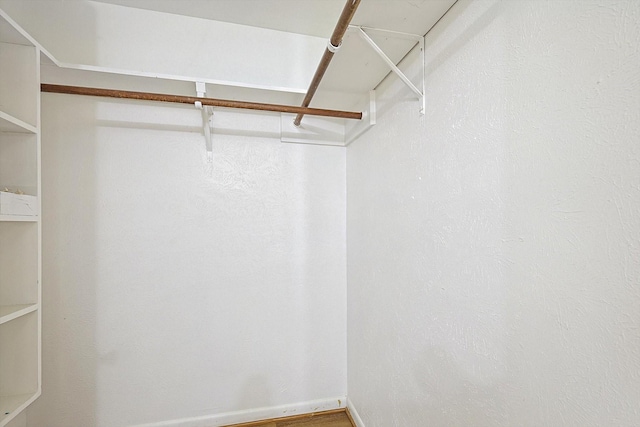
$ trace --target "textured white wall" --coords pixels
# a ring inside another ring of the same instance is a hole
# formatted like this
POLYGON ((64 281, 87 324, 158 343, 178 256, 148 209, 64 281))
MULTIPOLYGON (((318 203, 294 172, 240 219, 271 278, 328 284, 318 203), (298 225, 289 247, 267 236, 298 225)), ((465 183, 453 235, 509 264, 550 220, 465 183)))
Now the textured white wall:
POLYGON ((29 427, 120 426, 195 417, 344 396, 346 392, 345 148, 287 145, 274 138, 280 126, 279 116, 217 111, 213 166, 207 166, 199 112, 194 109, 146 103, 100 101, 86 97, 43 94, 43 299, 43 396, 28 410, 29 427), (239 127, 243 136, 232 135, 239 127))
POLYGON ((464 426, 635 426, 640 425, 640 82, 640 2, 599 0, 561 1, 460 1, 427 37, 427 114, 422 118, 408 91, 394 82, 384 84, 379 124, 349 147, 347 156, 348 254, 348 394, 367 427, 464 426))

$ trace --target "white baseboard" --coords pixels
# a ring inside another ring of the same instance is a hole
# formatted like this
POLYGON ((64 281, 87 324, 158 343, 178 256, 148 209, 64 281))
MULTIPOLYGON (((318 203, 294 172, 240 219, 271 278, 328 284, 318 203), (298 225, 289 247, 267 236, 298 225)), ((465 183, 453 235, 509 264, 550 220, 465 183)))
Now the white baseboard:
POLYGON ((347 407, 352 418, 357 427, 365 427, 364 423, 358 413, 355 407, 352 402, 348 399, 347 400, 347 407))
POLYGON ((262 420, 338 409, 345 408, 347 403, 346 397, 342 396, 338 397, 297 403, 272 407, 268 407, 203 416, 136 425, 132 427, 217 427, 235 424, 262 420))

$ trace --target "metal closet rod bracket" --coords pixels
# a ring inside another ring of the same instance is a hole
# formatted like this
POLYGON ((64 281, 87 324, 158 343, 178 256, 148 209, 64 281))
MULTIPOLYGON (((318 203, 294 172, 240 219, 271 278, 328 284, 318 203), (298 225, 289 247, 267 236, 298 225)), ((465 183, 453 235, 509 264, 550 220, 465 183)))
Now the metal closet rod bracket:
POLYGON ((424 115, 426 107, 425 98, 425 60, 424 37, 419 35, 405 33, 362 26, 349 25, 348 29, 357 31, 361 38, 367 42, 372 48, 390 68, 405 84, 409 89, 417 95, 421 105, 420 113, 424 115), (381 32, 393 37, 415 41, 420 46, 421 64, 421 89, 418 88, 406 75, 384 52, 367 33, 366 31, 373 32, 381 32))
MULTIPOLYGON (((203 131, 205 139, 208 162, 212 162, 213 158, 212 142, 213 110, 212 106, 203 106, 201 100, 196 100, 194 103, 195 107, 201 111, 203 127, 203 131)), ((196 92, 198 98, 206 98, 206 86, 205 82, 195 82, 196 92)))

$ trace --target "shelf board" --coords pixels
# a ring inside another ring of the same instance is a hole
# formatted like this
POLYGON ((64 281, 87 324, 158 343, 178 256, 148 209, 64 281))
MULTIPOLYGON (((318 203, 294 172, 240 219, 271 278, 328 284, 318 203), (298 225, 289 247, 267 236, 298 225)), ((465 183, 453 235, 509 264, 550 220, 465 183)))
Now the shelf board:
POLYGON ((0 9, 0 42, 7 43, 24 45, 31 46, 33 45, 32 41, 27 37, 26 32, 22 28, 18 29, 16 24, 5 12, 0 9))
POLYGON ((18 414, 21 412, 39 396, 38 391, 33 393, 5 396, 0 396, 0 427, 4 426, 18 414))
POLYGON ((22 316, 30 313, 38 309, 38 304, 24 304, 22 305, 14 305, 0 306, 0 324, 8 322, 22 316))
POLYGON ((37 131, 36 127, 25 122, 7 113, 0 111, 0 132, 25 133, 35 134, 37 131))
POLYGON ((38 222, 38 216, 31 216, 9 215, 0 215, 0 222, 38 222))

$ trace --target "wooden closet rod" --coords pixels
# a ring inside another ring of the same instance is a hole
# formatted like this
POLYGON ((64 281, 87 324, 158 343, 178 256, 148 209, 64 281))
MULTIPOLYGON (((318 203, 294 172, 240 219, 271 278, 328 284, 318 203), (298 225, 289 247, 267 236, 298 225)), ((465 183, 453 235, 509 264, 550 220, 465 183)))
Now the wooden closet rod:
POLYGON ((239 101, 208 98, 173 95, 131 91, 113 90, 96 88, 46 84, 41 84, 41 92, 82 95, 128 99, 143 100, 175 103, 192 104, 196 102, 201 102, 203 106, 209 106, 277 112, 305 114, 320 116, 360 120, 362 117, 362 112, 355 112, 312 108, 283 105, 239 101))
MULTIPOLYGON (((345 33, 348 28, 351 21, 361 0, 347 0, 340 17, 327 46, 308 89, 307 93, 303 101, 302 105, 303 109, 308 107, 335 53, 340 47, 345 33)), ((299 112, 294 121, 295 126, 299 126, 305 113, 299 112)))

